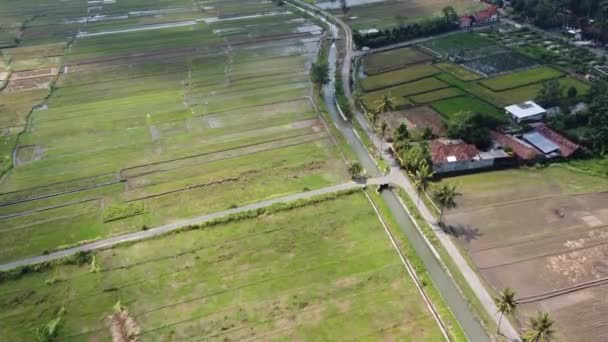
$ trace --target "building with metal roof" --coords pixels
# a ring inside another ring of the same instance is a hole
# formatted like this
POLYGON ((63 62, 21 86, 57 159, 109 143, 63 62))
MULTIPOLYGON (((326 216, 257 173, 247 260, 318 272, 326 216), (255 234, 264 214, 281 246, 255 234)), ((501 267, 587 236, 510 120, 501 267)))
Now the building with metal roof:
POLYGON ((520 123, 526 121, 535 121, 542 120, 546 114, 546 110, 542 107, 537 104, 533 101, 526 101, 526 102, 509 106, 504 108, 507 114, 513 118, 516 122, 520 123))
POLYGON ((555 143, 547 138, 543 135, 538 132, 534 131, 535 132, 528 133, 523 135, 523 139, 530 144, 547 156, 553 156, 554 154, 559 155, 560 147, 555 143))

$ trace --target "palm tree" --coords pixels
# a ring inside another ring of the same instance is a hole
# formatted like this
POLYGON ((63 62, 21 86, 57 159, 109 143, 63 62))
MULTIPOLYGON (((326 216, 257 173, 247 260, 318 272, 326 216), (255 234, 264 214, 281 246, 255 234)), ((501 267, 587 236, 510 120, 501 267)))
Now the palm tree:
POLYGON ((429 165, 424 161, 420 167, 419 167, 414 176, 415 180, 415 184, 416 190, 418 194, 418 206, 420 203, 421 193, 427 190, 429 183, 433 176, 433 173, 429 165))
POLYGON ((450 186, 449 184, 444 184, 444 185, 435 190, 435 196, 441 205, 439 221, 440 225, 442 224, 443 214, 445 209, 448 209, 456 207, 455 197, 457 194, 455 185, 450 186))
POLYGON ((537 316, 529 318, 528 325, 529 329, 526 333, 524 337, 525 341, 536 342, 544 342, 548 341, 552 338, 556 331, 552 328, 554 321, 550 317, 548 313, 544 312, 538 312, 537 316))
POLYGON ((388 92, 383 95, 380 99, 376 101, 376 109, 378 113, 380 113, 384 114, 393 110, 394 108, 394 103, 395 101, 390 92, 388 92))
POLYGON ((506 288, 501 292, 500 292, 498 296, 493 299, 498 308, 498 310, 501 314, 497 330, 497 333, 499 333, 502 319, 504 315, 510 315, 514 313, 518 304, 515 298, 515 293, 511 288, 506 288))

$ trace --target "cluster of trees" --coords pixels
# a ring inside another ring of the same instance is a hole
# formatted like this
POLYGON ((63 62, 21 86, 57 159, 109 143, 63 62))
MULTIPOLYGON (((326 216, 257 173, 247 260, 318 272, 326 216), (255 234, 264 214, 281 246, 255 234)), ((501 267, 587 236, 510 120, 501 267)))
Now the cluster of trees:
POLYGON ((594 153, 600 155, 608 155, 608 81, 598 81, 593 84, 590 94, 591 101, 588 110, 572 114, 565 110, 559 115, 550 120, 550 126, 556 130, 564 133, 588 148, 594 153), (577 127, 585 127, 583 133, 576 136, 572 136, 568 134, 568 130, 577 127))
POLYGON ((447 134, 450 139, 461 139, 468 143, 473 144, 482 149, 488 147, 491 143, 490 129, 494 129, 503 122, 492 116, 480 113, 468 111, 463 111, 457 113, 450 118, 447 125, 447 134))
POLYGON ((545 28, 549 28, 558 26, 565 22, 571 14, 581 18, 594 18, 599 29, 608 29, 608 0, 512 0, 512 5, 515 13, 527 18, 532 19, 537 26, 545 28))
POLYGON ((559 80, 554 79, 543 83, 542 87, 537 96, 536 101, 537 102, 546 107, 561 106, 567 109, 569 106, 573 105, 576 100, 578 95, 578 91, 576 87, 572 86, 566 89, 560 85, 559 80), (564 98, 564 94, 568 95, 564 98))
POLYGON ((353 39, 356 45, 361 47, 365 46, 373 48, 405 41, 416 38, 434 35, 450 31, 459 28, 459 17, 453 7, 449 6, 443 9, 443 17, 430 18, 423 21, 384 30, 374 33, 362 34, 357 31, 353 35, 353 39))

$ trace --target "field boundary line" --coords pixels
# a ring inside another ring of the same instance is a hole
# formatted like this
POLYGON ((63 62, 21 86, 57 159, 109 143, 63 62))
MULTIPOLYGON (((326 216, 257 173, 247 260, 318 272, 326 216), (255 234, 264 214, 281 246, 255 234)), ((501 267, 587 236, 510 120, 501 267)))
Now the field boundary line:
POLYGON ((101 200, 103 197, 97 197, 81 200, 64 203, 56 206, 50 206, 32 210, 5 215, 0 216, 0 220, 8 219, 11 218, 24 216, 35 213, 56 209, 89 202, 101 200))
POLYGON ((518 303, 530 303, 548 299, 574 292, 601 285, 608 283, 608 276, 603 278, 597 279, 585 282, 568 287, 546 292, 540 294, 532 295, 525 297, 517 298, 518 303))
POLYGON ((608 193, 608 190, 601 190, 603 191, 587 192, 580 192, 561 194, 551 194, 542 196, 526 198, 518 200, 503 202, 498 203, 486 206, 481 206, 469 208, 461 210, 453 211, 454 214, 464 213, 481 210, 488 209, 496 208, 513 204, 517 204, 522 203, 533 201, 553 198, 560 197, 565 197, 578 196, 592 194, 599 194, 608 193))
POLYGON ((499 264, 487 266, 476 266, 480 270, 484 270, 498 267, 509 266, 514 264, 521 263, 537 259, 540 259, 552 256, 569 253, 575 252, 579 251, 593 248, 604 245, 608 245, 608 241, 604 241, 602 242, 598 242, 589 244, 585 246, 569 249, 563 249, 556 251, 527 257, 507 262, 499 264))
MULTIPOLYGON (((523 239, 516 240, 501 244, 496 244, 485 247, 478 249, 473 250, 469 250, 469 253, 477 253, 495 249, 509 247, 536 240, 541 240, 545 238, 553 235, 551 231, 548 233, 543 233, 529 236, 523 239)), ((572 226, 562 229, 559 233, 567 234, 579 231, 583 232, 584 231, 599 229, 604 229, 608 228, 608 224, 604 224, 591 227, 580 225, 572 226)))
POLYGON ((413 268, 404 256, 398 246, 393 236, 375 204, 370 197, 366 191, 364 191, 365 195, 372 206, 383 227, 385 232, 389 238, 392 244, 403 264, 408 273, 414 282, 424 301, 438 325, 446 341, 450 341, 450 339, 445 326, 438 313, 430 300, 424 291, 421 286, 420 281, 415 272, 413 268))

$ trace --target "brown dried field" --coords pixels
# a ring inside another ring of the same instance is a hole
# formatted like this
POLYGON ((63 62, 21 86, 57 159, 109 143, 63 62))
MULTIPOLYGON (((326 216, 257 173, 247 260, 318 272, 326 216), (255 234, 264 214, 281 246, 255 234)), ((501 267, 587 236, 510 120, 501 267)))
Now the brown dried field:
POLYGON ((557 323, 558 341, 604 341, 599 337, 608 335, 608 305, 599 298, 605 298, 605 289, 608 284, 608 192, 601 190, 606 188, 606 180, 570 171, 564 168, 550 168, 541 170, 513 170, 488 173, 484 182, 482 174, 452 178, 447 181, 460 186, 459 206, 445 215, 449 230, 468 253, 471 260, 489 286, 497 291, 510 287, 515 290, 522 307, 519 311, 516 318, 523 330, 527 318, 539 310, 549 312, 557 323), (590 192, 581 192, 581 186, 585 186, 590 192), (581 315, 588 318, 581 321, 581 315))

